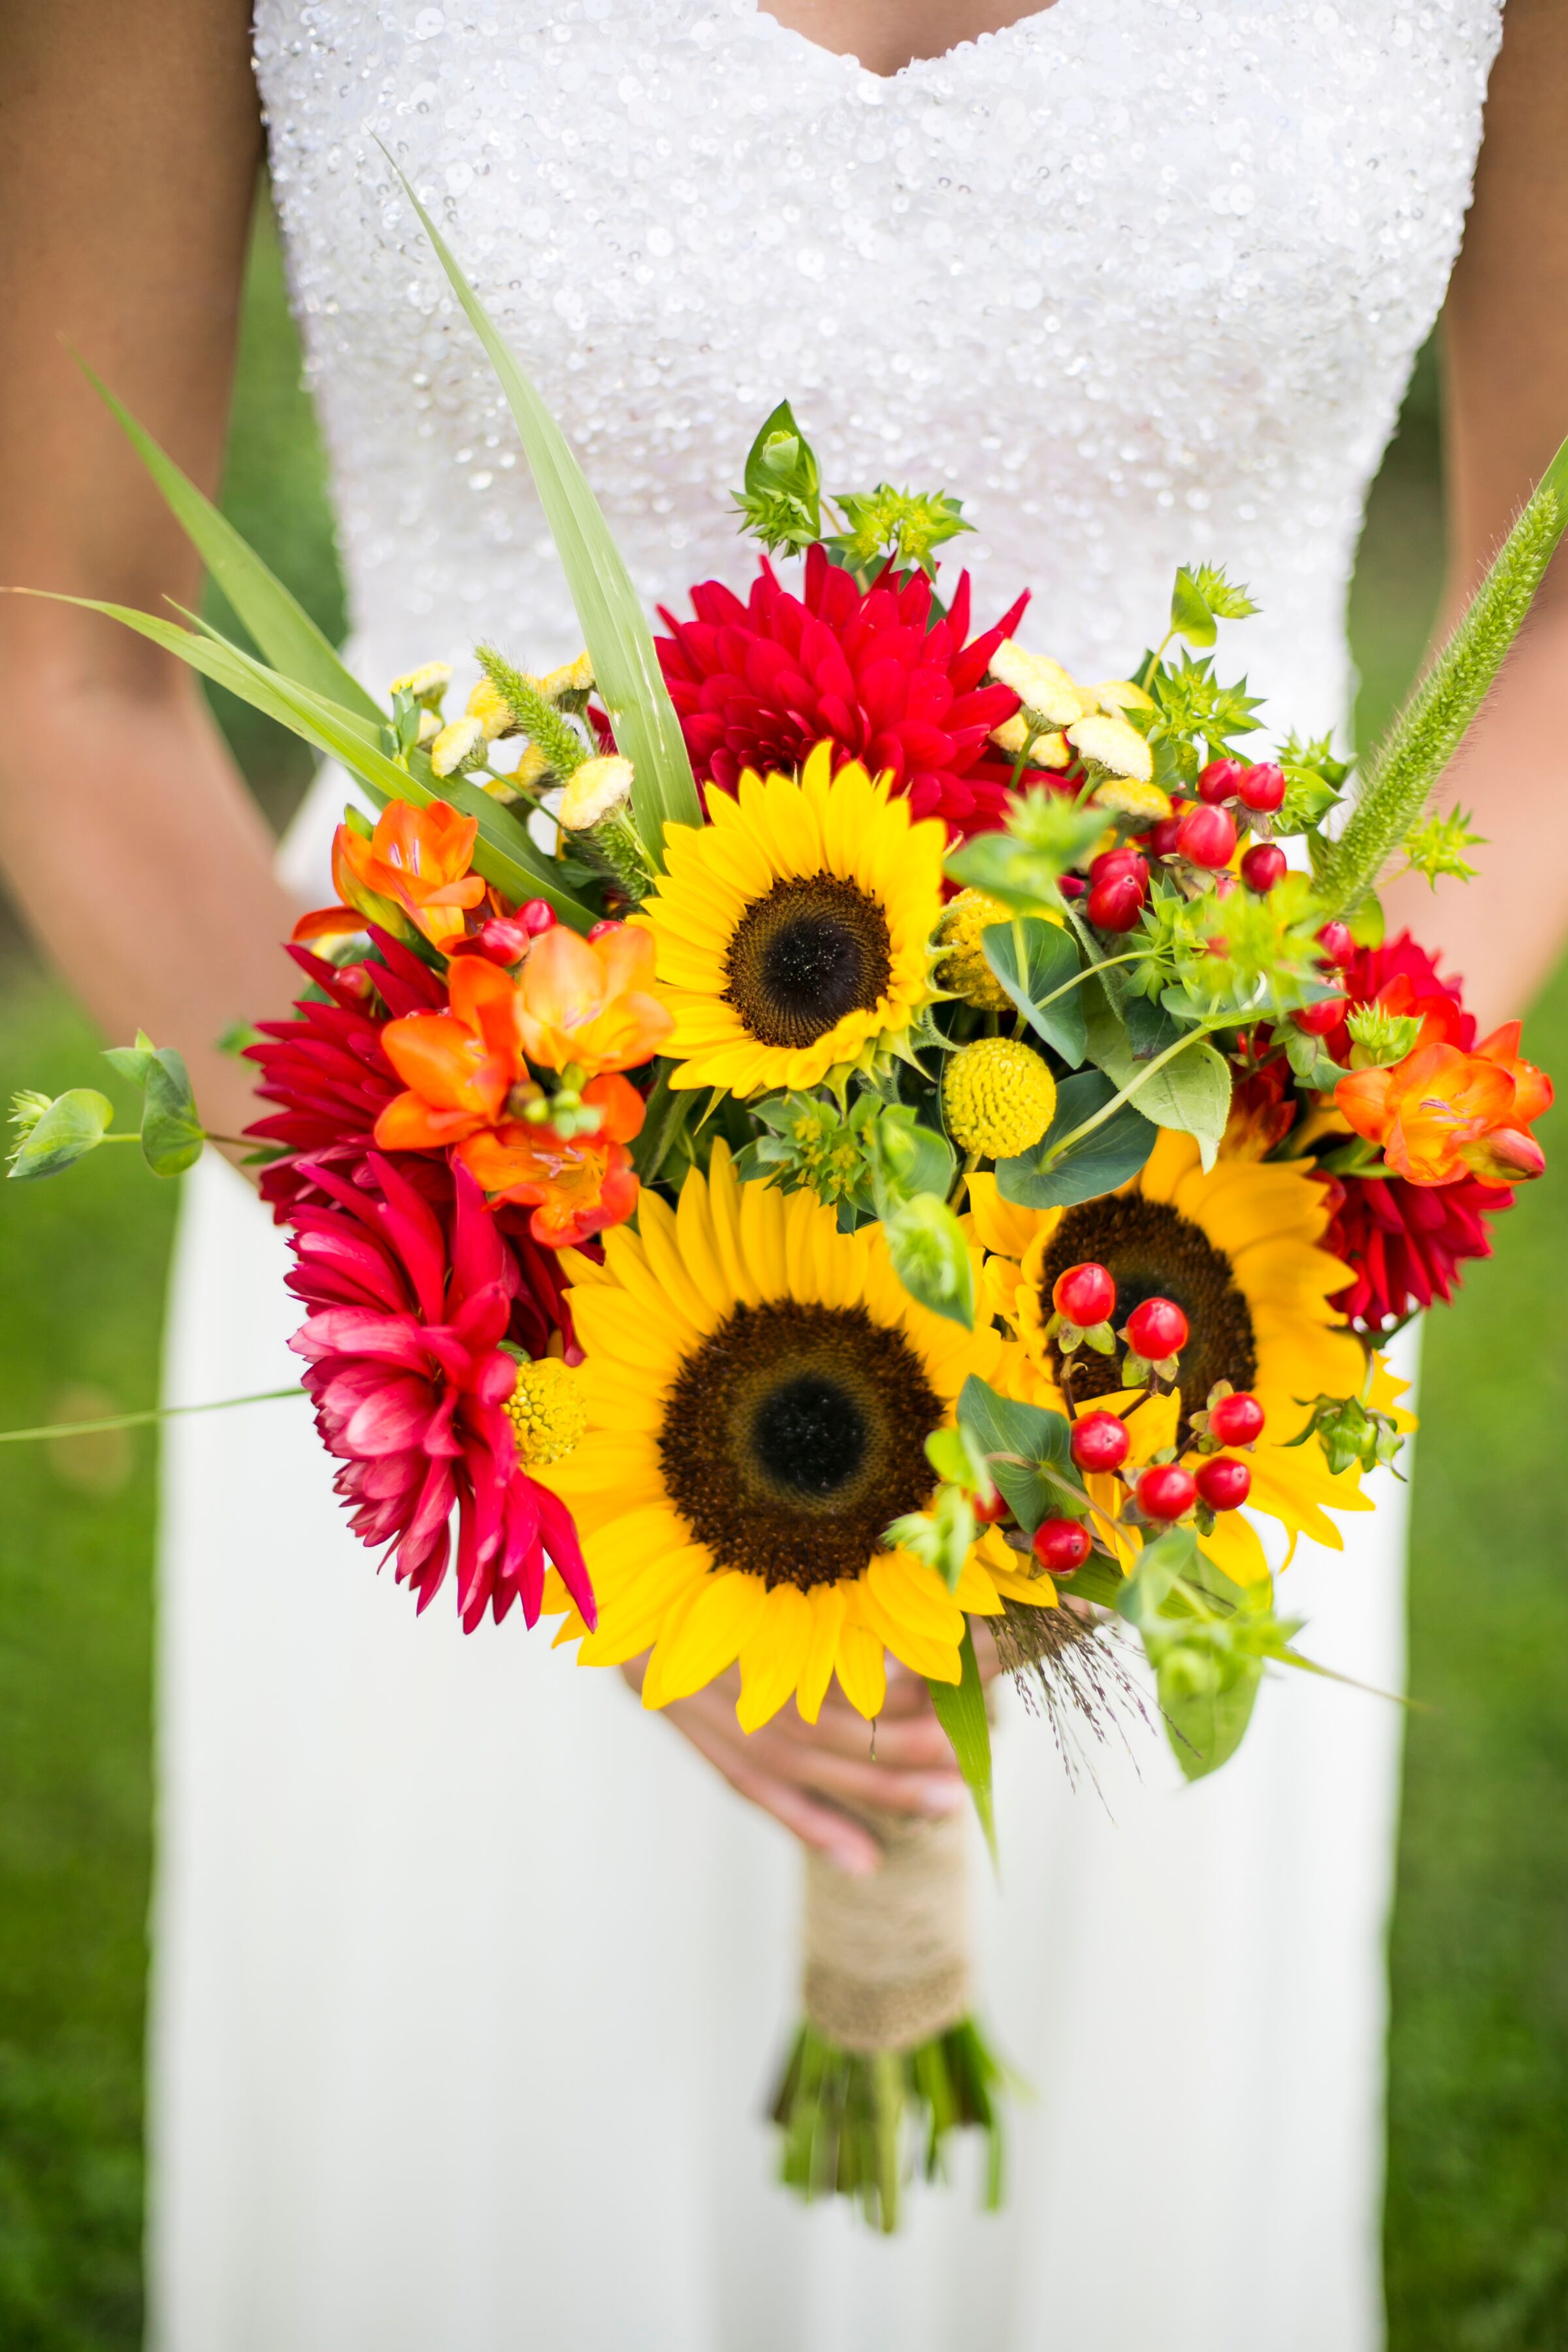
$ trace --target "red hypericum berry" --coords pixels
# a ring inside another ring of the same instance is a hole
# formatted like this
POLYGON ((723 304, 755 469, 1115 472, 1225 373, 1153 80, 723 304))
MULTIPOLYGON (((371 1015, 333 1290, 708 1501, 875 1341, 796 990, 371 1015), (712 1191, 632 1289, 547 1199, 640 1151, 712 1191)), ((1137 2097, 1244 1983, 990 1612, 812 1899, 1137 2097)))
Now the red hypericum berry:
POLYGON ((1173 1464, 1150 1465, 1139 1477, 1136 1492, 1140 1507, 1149 1518, 1170 1521, 1179 1519, 1192 1509, 1198 1491, 1193 1475, 1179 1465, 1173 1464))
POLYGON ((1242 772, 1237 789, 1242 803, 1249 810, 1258 814, 1273 814, 1280 808, 1286 794, 1286 780, 1282 769, 1274 762, 1265 762, 1247 767, 1242 772))
POLYGON ((1055 1575, 1063 1576, 1075 1572, 1089 1557, 1091 1548, 1089 1534, 1079 1521, 1063 1517, 1045 1520, 1037 1528, 1032 1540, 1032 1548, 1041 1566, 1055 1575))
POLYGON ((537 898, 524 902, 518 909, 515 919, 521 923, 531 936, 539 936, 555 926, 557 919, 554 909, 544 900, 537 898))
POLYGON ((1199 1496, 1215 1512, 1237 1509, 1247 1499, 1253 1475, 1248 1465, 1234 1456, 1217 1455, 1205 1461, 1197 1471, 1195 1482, 1199 1496))
POLYGON ((1094 886, 1088 894, 1087 911, 1090 923, 1100 930, 1119 934, 1129 932, 1139 921, 1148 895, 1145 884, 1135 875, 1122 874, 1094 886))
POLYGON ((1010 1516, 1010 1507, 999 1490, 994 1488, 991 1501, 987 1503, 976 1496, 972 1502, 975 1519, 982 1524, 995 1524, 1010 1516))
POLYGON ((593 925, 586 936, 591 943, 618 931, 624 927, 619 921, 605 919, 593 925))
POLYGON ((1208 1432, 1222 1445, 1243 1445, 1256 1442, 1265 1424, 1265 1412, 1256 1396, 1241 1391, 1220 1398, 1208 1409, 1208 1432))
POLYGON ((1233 818, 1222 808, 1200 804, 1187 811, 1178 828, 1176 838, 1177 852, 1194 865, 1210 868, 1222 867, 1228 865, 1237 845, 1237 830, 1233 818))
POLYGON ((1288 869, 1288 862, 1284 853, 1275 843, 1257 843, 1244 854, 1240 866, 1241 877, 1249 888, 1259 895, 1265 895, 1273 889, 1283 877, 1288 869))
POLYGON ((495 917, 488 920, 475 936, 477 943, 486 959, 503 967, 512 967, 525 956, 531 943, 531 932, 519 918, 495 917))
POLYGON ((1068 1268, 1056 1281, 1052 1293, 1054 1309, 1070 1322, 1087 1330, 1109 1319, 1115 1307, 1116 1285, 1108 1269, 1095 1262, 1084 1262, 1068 1268))
POLYGON ((1296 1026, 1306 1034, 1320 1037, 1328 1034, 1338 1025, 1346 1010, 1349 1000, 1342 996, 1332 996, 1301 1008, 1292 1014, 1291 1018, 1296 1026))
POLYGON ((1197 791, 1200 801, 1212 805, 1219 805, 1234 798, 1242 788, 1243 781, 1247 772, 1243 762, 1228 757, 1213 760, 1203 768, 1197 779, 1197 791))
POLYGON ((1187 1344, 1190 1330, 1187 1317, 1174 1301, 1158 1297, 1147 1300, 1134 1309, 1128 1320, 1127 1334, 1132 1349, 1148 1361, 1158 1362, 1175 1355, 1187 1344))
POLYGON ((1177 854, 1177 838, 1187 803, 1173 799, 1171 815, 1157 822, 1150 831, 1147 837, 1150 853, 1158 857, 1168 857, 1177 854))
POLYGON ((1342 921, 1332 920, 1323 926, 1315 936, 1327 961, 1337 968, 1351 964, 1355 955, 1355 946, 1348 926, 1342 921))
POLYGON ((1074 1423, 1071 1435, 1072 1458, 1079 1468, 1088 1474, 1106 1474, 1117 1470, 1126 1459, 1131 1443, 1126 1426, 1116 1414, 1105 1410, 1088 1413, 1074 1423))
POLYGON ((1088 886, 1082 877, 1071 874, 1059 877, 1058 886, 1064 897, 1076 900, 1083 896, 1088 886))
POLYGON ((1092 861, 1089 869, 1089 882, 1093 887, 1127 874, 1134 876, 1146 887, 1149 879, 1147 864, 1136 849, 1121 847, 1102 853, 1092 861))

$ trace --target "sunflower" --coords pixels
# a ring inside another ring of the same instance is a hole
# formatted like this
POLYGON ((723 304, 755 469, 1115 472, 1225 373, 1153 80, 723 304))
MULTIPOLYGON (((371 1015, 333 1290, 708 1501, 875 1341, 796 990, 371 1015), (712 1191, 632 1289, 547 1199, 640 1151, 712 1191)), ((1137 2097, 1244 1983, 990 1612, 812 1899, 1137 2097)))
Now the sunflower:
POLYGON ((659 1050, 677 1065, 670 1084, 679 1090, 715 1086, 742 1097, 759 1089, 805 1089, 850 1065, 868 1068, 879 1051, 898 1045, 930 996, 928 943, 940 918, 944 828, 937 820, 915 821, 885 776, 874 782, 858 762, 831 773, 831 749, 823 743, 809 755, 801 779, 743 773, 735 797, 710 793, 708 826, 666 830, 667 873, 638 915, 655 933, 658 973, 676 1026, 659 1050))
MULTIPOLYGON (((1371 1509, 1355 1469, 1331 1475, 1316 1442, 1292 1448, 1317 1395, 1359 1395, 1367 1369, 1362 1349, 1331 1300, 1345 1286, 1346 1268, 1321 1245, 1331 1202, 1307 1162, 1268 1164, 1224 1160, 1205 1174, 1192 1138, 1164 1130, 1141 1174, 1120 1191, 1065 1210, 1028 1211, 1004 1202, 991 1175, 969 1180, 973 1234, 988 1252, 983 1296, 1016 1336, 1004 1381, 1024 1399, 1074 1414, 1106 1406, 1127 1412, 1134 1465, 1171 1447, 1194 1469, 1199 1460, 1191 1423, 1218 1381, 1257 1394, 1268 1418, 1252 1455, 1250 1507, 1281 1523, 1290 1549, 1302 1533, 1338 1549, 1343 1538, 1329 1513, 1371 1509), (1079 1350, 1068 1371, 1047 1331, 1054 1282, 1068 1266, 1086 1260, 1105 1265, 1117 1283, 1116 1325, 1149 1297, 1171 1297, 1186 1313, 1192 1336, 1180 1359, 1178 1389, 1138 1404, 1118 1384, 1119 1358, 1079 1350)), ((1258 1534, 1240 1511, 1220 1513, 1204 1549, 1237 1581, 1257 1581, 1268 1572, 1258 1534)), ((1115 1511, 1125 1490, 1111 1478, 1093 1478, 1089 1492, 1103 1510, 1115 1511)), ((1402 1388, 1379 1368, 1373 1401, 1391 1405, 1402 1388)))
POLYGON ((726 1144, 716 1141, 709 1177, 690 1172, 676 1212, 645 1191, 637 1236, 621 1227, 605 1235, 604 1265, 574 1255, 572 1300, 588 1433, 570 1456, 536 1471, 575 1514, 600 1614, 593 1633, 557 1583, 545 1604, 570 1612, 558 1640, 581 1639, 580 1664, 612 1666, 651 1648, 644 1703, 656 1707, 701 1688, 740 1660, 742 1727, 754 1730, 794 1696, 801 1716, 814 1722, 834 1673, 852 1706, 872 1718, 884 1700, 886 1650, 923 1676, 956 1684, 966 1612, 998 1616, 1005 1598, 1053 1607, 1055 1587, 988 1529, 971 1552, 956 1591, 909 1553, 881 1548, 884 1528, 929 1502, 935 1481, 923 1452, 928 1433, 948 1421, 965 1377, 994 1370, 1000 1339, 927 1313, 900 1287, 876 1226, 846 1236, 813 1196, 737 1181, 726 1144))

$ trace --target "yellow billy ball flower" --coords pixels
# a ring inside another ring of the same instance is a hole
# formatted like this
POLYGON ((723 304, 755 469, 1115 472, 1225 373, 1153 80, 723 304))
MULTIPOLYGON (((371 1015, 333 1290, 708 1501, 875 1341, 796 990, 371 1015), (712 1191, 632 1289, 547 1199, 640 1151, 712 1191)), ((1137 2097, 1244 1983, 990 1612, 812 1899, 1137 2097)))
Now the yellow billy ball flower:
POLYGON ((587 1430, 587 1411, 579 1376, 560 1360, 548 1357, 519 1365, 516 1389, 502 1407, 514 1431, 520 1463, 531 1469, 560 1461, 574 1452, 587 1430))
POLYGON ((938 983, 977 1008, 999 1011, 1009 1009, 1012 1003, 984 959, 981 936, 987 928, 1011 923, 1009 909, 980 890, 967 887, 957 894, 945 909, 935 934, 936 943, 947 950, 934 968, 938 983))
POLYGON ((1030 1149, 1046 1134, 1056 1109, 1056 1083, 1041 1055, 1017 1039, 980 1038, 956 1051, 948 1061, 943 1080, 943 1104, 949 1133, 962 1150, 997 1160, 1013 1157, 1030 1149))

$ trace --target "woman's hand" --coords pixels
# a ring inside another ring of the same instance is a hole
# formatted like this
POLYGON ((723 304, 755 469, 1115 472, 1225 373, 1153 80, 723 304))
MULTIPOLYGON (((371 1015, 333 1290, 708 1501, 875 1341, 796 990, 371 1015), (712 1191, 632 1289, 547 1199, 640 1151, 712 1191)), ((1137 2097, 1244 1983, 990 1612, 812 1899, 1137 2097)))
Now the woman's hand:
MULTIPOLYGON (((694 1696, 667 1705, 661 1712, 739 1793, 851 1874, 868 1875, 881 1866, 881 1851, 875 1838, 843 1807, 870 1807, 930 1818, 952 1813, 969 1801, 950 1743, 936 1717, 924 1681, 889 1657, 886 1703, 874 1726, 854 1710, 833 1685, 815 1726, 805 1724, 791 1704, 754 1734, 744 1734, 735 1718, 740 1675, 735 1668, 694 1696)), ((1000 1670, 991 1642, 977 1642, 983 1674, 988 1681, 1000 1670)), ((630 1687, 640 1692, 646 1656, 620 1668, 630 1687)))

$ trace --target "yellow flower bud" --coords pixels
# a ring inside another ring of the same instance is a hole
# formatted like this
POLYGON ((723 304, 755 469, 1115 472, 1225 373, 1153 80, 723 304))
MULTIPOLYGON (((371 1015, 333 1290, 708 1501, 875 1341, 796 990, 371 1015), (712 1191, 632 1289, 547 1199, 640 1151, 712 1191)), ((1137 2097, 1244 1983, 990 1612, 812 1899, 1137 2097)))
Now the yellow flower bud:
POLYGON ((624 804, 629 798, 633 778, 632 761, 616 754, 589 758, 574 771, 563 792, 557 814, 559 824, 568 831, 582 831, 597 824, 624 804))
POLYGON ((989 740, 1005 753, 1016 759, 1027 749, 1027 765, 1034 768, 1066 769, 1072 756, 1066 736, 1058 730, 1041 734, 1032 729, 1022 712, 1016 714, 992 731, 989 740))
POLYGON ((585 694, 594 688, 595 678, 591 657, 585 651, 574 661, 557 667, 537 680, 540 690, 546 699, 556 703, 566 694, 585 694))
POLYGON ((1086 715, 1066 729, 1068 740, 1085 761, 1115 775, 1147 782, 1152 778, 1152 755, 1148 742, 1134 728, 1120 718, 1102 715, 1086 715))
POLYGON ((518 1366, 517 1387, 502 1407, 514 1433, 519 1460, 525 1468, 538 1468, 563 1459, 575 1449, 586 1432, 587 1416, 580 1373, 557 1359, 547 1357, 518 1366))
POLYGON ((963 1151, 994 1160, 1015 1157, 1037 1144, 1049 1128, 1056 1108, 1057 1084, 1041 1055, 1018 1040, 996 1037, 977 1039, 949 1056, 942 1081, 943 1106, 949 1135, 963 1151))
POLYGON ((1152 710, 1157 707, 1149 694, 1135 683, 1125 680, 1102 681, 1090 689, 1102 711, 1111 715, 1131 709, 1152 710))
POLYGON ((438 707, 452 677, 451 665, 434 660, 392 680, 389 692, 394 695, 402 692, 408 692, 422 705, 433 709, 438 707))
POLYGON ((936 943, 947 951, 935 965, 934 975, 939 985, 982 1010, 1009 1010, 1012 1003, 984 959, 981 935, 988 927, 1011 923, 1010 912, 1005 906, 978 890, 968 887, 958 894, 946 908, 935 931, 936 943))
POLYGON ((1170 799, 1160 786, 1124 776, 1113 776, 1102 779, 1091 796, 1094 808, 1121 818, 1133 831, 1142 832, 1172 814, 1170 799))
POLYGON ((517 731, 517 720, 507 699, 488 677, 480 678, 472 690, 467 702, 467 715, 478 719, 483 729, 486 740, 490 741, 517 731))
POLYGON ((1048 657, 1029 653, 1012 639, 1005 639, 996 649, 990 665, 990 676, 1017 693, 1026 716, 1047 729, 1066 728, 1098 708, 1093 692, 1079 687, 1063 667, 1048 657))
POLYGON ((437 778, 444 778, 481 761, 487 752, 484 727, 477 718, 466 716, 445 726, 437 736, 429 750, 432 770, 437 778))

